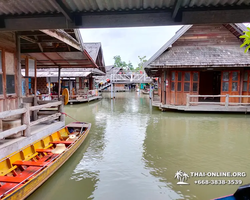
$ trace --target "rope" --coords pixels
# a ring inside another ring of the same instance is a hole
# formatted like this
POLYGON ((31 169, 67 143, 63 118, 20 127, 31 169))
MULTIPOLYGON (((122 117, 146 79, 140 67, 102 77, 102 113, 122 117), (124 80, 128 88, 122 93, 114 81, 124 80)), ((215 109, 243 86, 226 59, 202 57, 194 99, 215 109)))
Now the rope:
POLYGON ((80 122, 79 121, 66 113, 62 112, 59 113, 66 115, 65 116, 70 118, 76 121, 76 122, 80 122))

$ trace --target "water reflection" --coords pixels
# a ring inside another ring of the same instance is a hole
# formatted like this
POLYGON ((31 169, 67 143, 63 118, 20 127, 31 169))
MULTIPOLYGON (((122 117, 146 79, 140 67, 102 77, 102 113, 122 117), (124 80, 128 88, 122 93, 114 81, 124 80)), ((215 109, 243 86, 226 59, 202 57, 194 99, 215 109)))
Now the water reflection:
MULTIPOLYGON (((194 179, 189 179, 190 185, 182 186, 177 185, 174 175, 178 169, 186 172, 195 171, 243 171, 250 174, 248 154, 250 150, 249 115, 200 114, 188 113, 161 112, 157 109, 151 107, 148 94, 128 93, 116 93, 116 97, 113 101, 104 92, 104 99, 90 104, 79 104, 66 106, 65 112, 80 121, 87 121, 93 124, 88 138, 75 154, 44 184, 27 199, 94 199, 123 200, 180 199, 207 199, 232 193, 238 186, 199 186, 193 184, 194 179)), ((249 177, 243 178, 244 183, 250 182, 249 177)), ((74 120, 67 117, 67 123, 74 120)))

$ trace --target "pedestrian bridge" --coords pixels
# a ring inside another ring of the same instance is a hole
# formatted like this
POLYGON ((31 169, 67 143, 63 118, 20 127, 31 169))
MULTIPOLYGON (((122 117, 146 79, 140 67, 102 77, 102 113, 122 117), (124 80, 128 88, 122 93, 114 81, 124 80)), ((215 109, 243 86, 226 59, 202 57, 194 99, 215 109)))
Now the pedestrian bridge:
POLYGON ((110 78, 110 82, 113 83, 129 84, 144 83, 151 83, 152 81, 153 80, 149 77, 145 75, 147 74, 111 74, 109 80, 110 78))
POLYGON ((112 74, 108 75, 100 77, 95 77, 97 81, 99 79, 101 83, 101 80, 108 80, 109 78, 110 82, 108 83, 106 83, 99 88, 99 91, 103 90, 109 87, 113 88, 113 84, 134 84, 147 83, 151 83, 152 81, 152 79, 144 74, 112 74))

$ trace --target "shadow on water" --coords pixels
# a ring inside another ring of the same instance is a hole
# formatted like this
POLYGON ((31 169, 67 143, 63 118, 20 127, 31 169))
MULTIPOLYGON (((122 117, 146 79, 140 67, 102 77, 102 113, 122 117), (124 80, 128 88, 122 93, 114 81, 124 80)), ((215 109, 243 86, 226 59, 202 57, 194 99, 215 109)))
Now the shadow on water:
MULTIPOLYGON (((219 186, 202 186, 194 184, 195 177, 188 179, 189 185, 179 186, 174 176, 177 170, 182 170, 188 173, 192 171, 205 172, 243 171, 250 174, 248 154, 250 150, 249 115, 239 114, 178 113, 174 112, 161 112, 156 108, 150 107, 149 96, 134 92, 125 93, 116 93, 116 98, 111 101, 109 93, 103 93, 103 100, 85 104, 70 105, 65 107, 65 112, 78 120, 92 123, 92 127, 88 137, 81 147, 76 152, 50 179, 27 199, 72 199, 119 200, 184 199, 208 199, 233 193, 238 186, 229 185, 219 186)), ((241 178, 245 184, 250 182, 249 177, 241 178)), ((66 124, 74 120, 67 118, 66 124)))

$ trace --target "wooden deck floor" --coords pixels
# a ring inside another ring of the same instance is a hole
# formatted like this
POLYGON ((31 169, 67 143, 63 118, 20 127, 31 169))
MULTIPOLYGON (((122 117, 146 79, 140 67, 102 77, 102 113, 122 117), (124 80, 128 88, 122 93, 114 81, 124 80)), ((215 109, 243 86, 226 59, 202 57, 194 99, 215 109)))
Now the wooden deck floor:
POLYGON ((94 96, 92 97, 87 98, 89 99, 85 98, 87 99, 82 99, 78 100, 74 99, 69 100, 70 105, 71 104, 75 103, 79 103, 88 102, 100 99, 103 97, 101 96, 94 96))
POLYGON ((152 106, 157 107, 162 110, 177 110, 182 111, 199 112, 241 112, 246 113, 250 112, 250 106, 229 106, 227 107, 219 105, 193 105, 195 106, 190 105, 189 107, 185 106, 166 105, 163 105, 158 101, 153 101, 152 104, 152 106))
POLYGON ((14 152, 35 141, 56 131, 61 129, 65 124, 65 122, 55 121, 49 124, 41 123, 40 123, 31 127, 31 136, 29 137, 20 137, 12 139, 6 139, 0 140, 0 159, 14 152))

